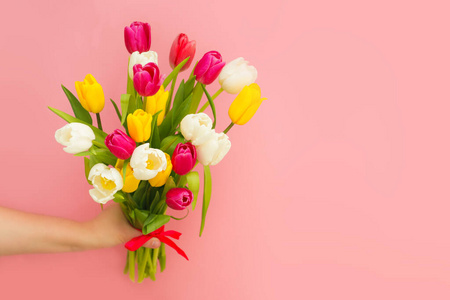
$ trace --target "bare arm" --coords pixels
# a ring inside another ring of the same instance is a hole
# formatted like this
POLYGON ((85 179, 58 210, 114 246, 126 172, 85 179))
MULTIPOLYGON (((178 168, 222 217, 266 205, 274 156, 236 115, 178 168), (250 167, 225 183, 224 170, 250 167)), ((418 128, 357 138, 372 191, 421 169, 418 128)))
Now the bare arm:
MULTIPOLYGON (((77 251, 110 247, 125 243, 132 238, 142 234, 130 226, 123 215, 119 205, 113 204, 100 213, 95 219, 85 222, 79 222, 61 218, 27 213, 11 209, 0 207, 0 256, 5 255, 32 253, 47 253, 77 251)), ((143 246, 154 248, 160 247, 160 243, 158 239, 152 238, 143 246)))

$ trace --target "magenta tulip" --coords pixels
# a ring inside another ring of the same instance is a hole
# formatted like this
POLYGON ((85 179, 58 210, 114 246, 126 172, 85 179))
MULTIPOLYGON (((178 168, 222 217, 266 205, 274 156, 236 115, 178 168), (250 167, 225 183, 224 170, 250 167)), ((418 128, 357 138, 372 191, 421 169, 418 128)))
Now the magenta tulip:
POLYGON ((194 145, 190 143, 184 143, 186 144, 179 143, 176 147, 173 153, 172 158, 173 171, 180 175, 184 175, 191 171, 195 165, 197 157, 197 153, 194 145))
POLYGON ((195 54, 196 48, 196 42, 193 40, 189 41, 187 35, 181 32, 174 40, 170 51, 169 60, 170 65, 172 69, 174 68, 189 56, 189 60, 186 63, 179 71, 185 71, 191 64, 193 60, 195 54))
POLYGON ((146 97, 155 95, 158 91, 163 82, 163 78, 161 77, 160 72, 158 67, 155 63, 151 62, 144 66, 137 64, 133 66, 134 77, 133 78, 134 87, 138 94, 146 97))
POLYGON ((222 57, 219 52, 215 51, 210 51, 205 54, 200 60, 196 66, 194 70, 194 74, 199 82, 206 85, 211 84, 219 75, 222 69, 225 65, 225 62, 222 62, 222 57))
POLYGON ((125 44, 127 49, 130 54, 136 51, 140 53, 149 51, 151 44, 151 29, 149 23, 137 22, 133 22, 131 25, 124 28, 124 34, 125 44))
POLYGON ((171 208, 175 210, 182 210, 186 208, 186 207, 190 205, 193 199, 193 193, 189 189, 183 188, 171 188, 166 194, 166 204, 171 208))
POLYGON ((136 148, 136 144, 134 140, 130 138, 127 134, 117 128, 114 132, 108 135, 105 140, 105 144, 112 154, 113 154, 118 158, 124 160, 128 159, 132 154, 135 148, 136 148))

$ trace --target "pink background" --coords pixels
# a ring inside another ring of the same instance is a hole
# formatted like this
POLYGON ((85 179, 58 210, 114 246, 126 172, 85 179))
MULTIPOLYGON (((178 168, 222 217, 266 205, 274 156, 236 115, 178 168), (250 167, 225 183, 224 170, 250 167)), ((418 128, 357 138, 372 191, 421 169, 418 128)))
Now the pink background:
MULTIPOLYGON (((447 1, 277 1, 271 6, 263 6, 261 1, 104 1, 67 1, 9 1, 0 12, 0 28, 1 154, 1 205, 27 211, 84 220, 94 217, 100 209, 89 197, 83 171, 82 159, 66 154, 54 140, 54 131, 66 123, 47 110, 48 105, 70 112, 70 108, 60 87, 61 82, 74 92, 74 81, 91 72, 104 87, 106 97, 118 100, 125 90, 128 53, 123 44, 123 27, 135 20, 148 21, 152 27, 152 49, 159 53, 161 69, 168 74, 168 52, 173 39, 181 31, 197 41, 197 60, 206 51, 219 50, 227 62, 242 55, 259 69, 258 81, 267 100, 249 123, 230 132, 233 147, 222 163, 213 168, 213 197, 203 238, 198 238, 201 210, 195 210, 184 222, 171 222, 171 227, 184 232, 179 245, 190 255, 189 263, 169 249, 167 269, 156 282, 132 283, 122 274, 125 258, 124 247, 77 253, 0 257, 0 299, 23 299, 46 295, 48 299, 216 299, 450 299, 450 287, 449 118, 450 28, 447 1)), ((227 109, 233 97, 225 95, 218 99, 218 130, 228 125, 227 109)), ((105 111, 110 117, 104 119, 106 129, 111 130, 118 126, 112 106, 108 103, 105 111)))

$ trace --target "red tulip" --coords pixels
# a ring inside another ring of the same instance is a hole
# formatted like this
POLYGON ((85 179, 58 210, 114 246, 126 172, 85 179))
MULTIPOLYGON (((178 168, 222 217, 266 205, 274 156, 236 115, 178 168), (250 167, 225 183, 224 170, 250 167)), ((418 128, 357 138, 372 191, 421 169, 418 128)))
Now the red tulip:
POLYGON ((195 165, 197 157, 196 147, 190 143, 184 143, 186 144, 179 143, 176 147, 173 153, 172 158, 173 171, 180 175, 184 175, 191 171, 195 165))
POLYGON ((136 51, 140 53, 149 51, 151 44, 151 29, 149 23, 137 22, 133 22, 131 25, 124 28, 124 34, 125 44, 127 49, 130 54, 136 51))
POLYGON ((193 193, 189 189, 183 188, 171 188, 166 194, 166 204, 171 208, 175 210, 182 210, 186 208, 186 207, 190 205, 193 199, 193 193))
POLYGON ((222 57, 219 52, 215 51, 210 51, 205 54, 200 60, 196 66, 194 70, 194 74, 199 82, 206 85, 211 84, 219 75, 222 69, 225 65, 225 62, 222 62, 222 57))
POLYGON ((187 69, 191 64, 193 60, 195 54, 196 48, 196 42, 193 40, 189 41, 187 35, 181 32, 175 39, 170 50, 169 61, 171 68, 173 69, 180 63, 188 57, 190 58, 186 63, 179 71, 183 71, 187 69))

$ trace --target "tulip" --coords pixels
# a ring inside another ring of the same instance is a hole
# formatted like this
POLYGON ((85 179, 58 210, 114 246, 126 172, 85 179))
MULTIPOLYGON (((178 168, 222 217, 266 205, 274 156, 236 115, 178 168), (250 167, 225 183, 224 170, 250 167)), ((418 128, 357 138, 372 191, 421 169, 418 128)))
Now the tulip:
POLYGON ((155 177, 160 172, 166 170, 167 166, 167 162, 166 158, 165 153, 158 149, 150 148, 148 142, 137 147, 133 153, 132 158, 131 156, 130 164, 133 169, 135 178, 139 180, 149 180, 155 177))
POLYGON ((166 104, 169 95, 169 91, 165 91, 163 86, 161 86, 159 90, 155 95, 147 97, 146 108, 145 107, 146 112, 152 115, 152 116, 155 115, 158 111, 162 111, 158 114, 157 122, 158 127, 162 122, 164 118, 165 114, 166 104))
POLYGON ((139 95, 147 97, 147 96, 151 96, 157 93, 161 86, 163 82, 163 78, 160 76, 160 72, 158 66, 154 63, 151 62, 143 66, 141 64, 137 64, 133 66, 133 70, 134 74, 133 81, 135 90, 137 91, 139 95))
POLYGON ((255 82, 257 77, 257 71, 255 67, 250 65, 244 58, 240 57, 236 59, 225 65, 220 74, 218 80, 223 90, 231 94, 237 94, 246 86, 251 84, 255 82))
POLYGON ((133 79, 134 75, 133 68, 134 65, 138 64, 145 65, 151 62, 158 64, 158 56, 156 52, 152 51, 151 51, 140 53, 136 51, 131 54, 129 61, 129 68, 128 70, 130 79, 133 79))
POLYGON ((180 70, 181 71, 188 69, 192 62, 195 54, 196 48, 196 42, 193 40, 189 41, 187 35, 181 32, 175 39, 170 50, 169 61, 171 68, 173 69, 184 60, 189 56, 189 60, 185 64, 180 70))
POLYGON ((186 144, 179 143, 176 147, 173 153, 172 158, 172 163, 174 172, 180 175, 184 175, 191 171, 195 165, 197 157, 196 147, 190 143, 184 143, 186 144))
POLYGON ((180 124, 180 130, 183 136, 186 140, 191 141, 192 144, 196 146, 201 144, 210 139, 214 132, 214 130, 211 130, 212 126, 212 121, 207 114, 203 113, 199 113, 195 114, 189 114, 185 116, 182 120, 180 124))
POLYGON ((229 151, 231 147, 231 143, 227 135, 223 133, 214 133, 214 137, 210 139, 201 145, 197 146, 198 159, 201 164, 205 166, 210 165, 215 165, 219 163, 229 151))
MULTIPOLYGON (((134 172, 130 165, 131 164, 127 164, 125 176, 125 182, 124 180, 122 191, 127 193, 131 193, 137 190, 138 186, 139 186, 140 180, 136 179, 134 176, 134 172)), ((123 170, 124 160, 118 159, 116 163, 115 168, 120 172, 122 179, 123 177, 123 170)))
POLYGON ((91 74, 87 74, 83 82, 77 81, 75 83, 76 91, 80 102, 83 108, 90 112, 94 113, 98 113, 102 111, 104 107, 105 103, 105 99, 104 94, 102 87, 91 74))
POLYGON ((261 91, 259 86, 255 83, 248 86, 245 86, 232 103, 229 109, 228 113, 233 123, 240 125, 246 124, 254 115, 264 99, 265 100, 268 98, 261 98, 261 91))
POLYGON ((131 137, 135 142, 142 142, 146 141, 150 138, 151 130, 152 116, 141 109, 137 109, 134 113, 127 116, 127 120, 128 130, 131 137))
POLYGON ((222 69, 225 65, 225 62, 222 62, 222 58, 219 52, 215 51, 210 51, 205 54, 200 60, 197 64, 194 70, 194 74, 196 77, 197 81, 203 84, 207 85, 212 83, 219 75, 222 69))
POLYGON ((136 51, 140 53, 149 51, 151 44, 151 29, 149 23, 137 22, 132 22, 131 25, 124 28, 124 34, 125 44, 128 51, 131 54, 136 51))
POLYGON ((113 154, 118 158, 122 160, 126 160, 131 156, 133 152, 136 147, 136 142, 132 139, 122 131, 117 128, 114 132, 108 135, 105 140, 105 144, 112 154, 113 154))
POLYGON ((166 153, 165 154, 164 152, 167 163, 167 166, 165 170, 161 171, 153 178, 149 180, 150 185, 154 187, 160 187, 164 185, 167 181, 169 177, 172 170, 172 165, 170 156, 166 153))
POLYGON ((175 210, 183 210, 188 206, 190 205, 193 199, 193 193, 189 189, 183 188, 171 188, 166 194, 166 204, 171 208, 175 210))
POLYGON ((92 146, 92 142, 95 138, 95 135, 92 129, 88 126, 84 124, 80 123, 69 123, 59 129, 55 133, 55 138, 57 142, 64 146, 63 150, 68 153, 75 154, 89 150, 92 146))
POLYGON ((105 164, 99 163, 92 167, 89 173, 88 178, 93 184, 94 188, 89 190, 89 193, 93 199, 95 201, 99 203, 104 204, 113 199, 115 193, 123 188, 123 180, 118 170, 107 167, 105 164))

